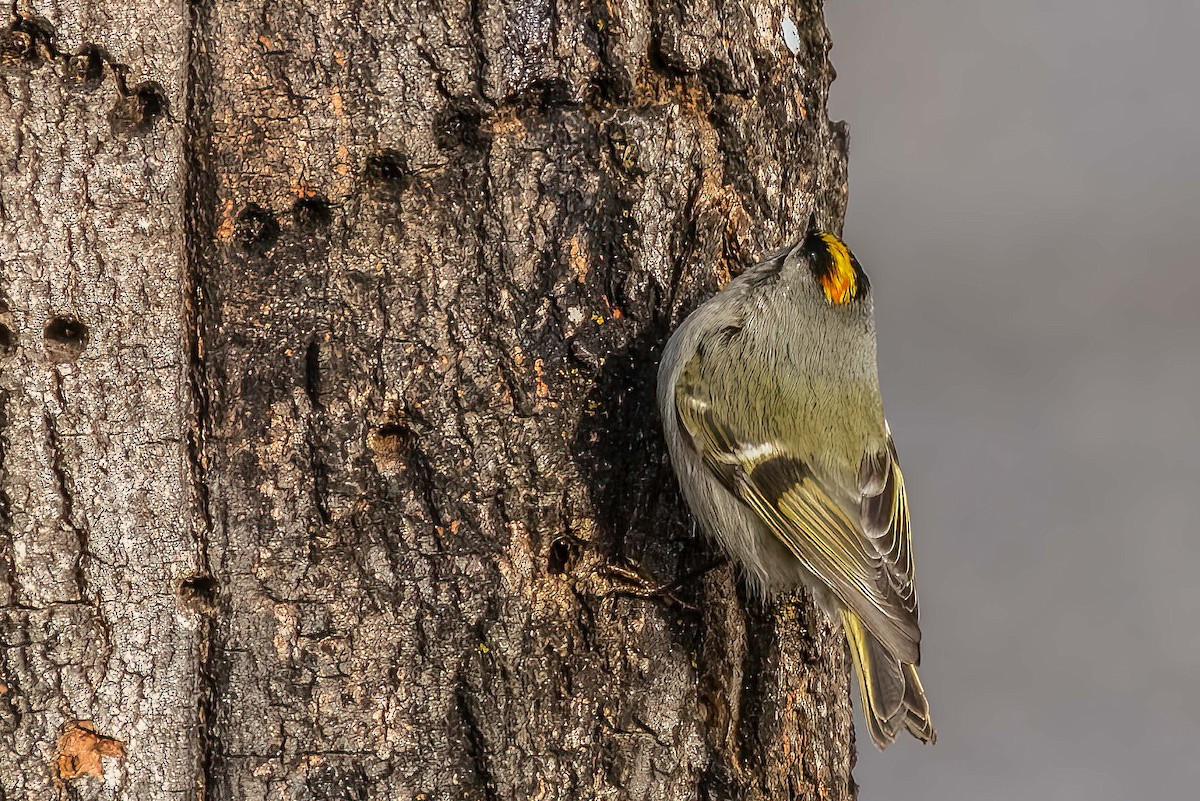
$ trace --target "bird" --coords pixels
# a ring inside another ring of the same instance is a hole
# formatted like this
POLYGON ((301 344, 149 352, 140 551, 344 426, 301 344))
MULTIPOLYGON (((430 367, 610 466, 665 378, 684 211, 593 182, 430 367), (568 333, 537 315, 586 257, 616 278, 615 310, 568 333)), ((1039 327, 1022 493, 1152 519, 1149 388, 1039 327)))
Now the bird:
POLYGON ((813 219, 803 240, 766 256, 693 311, 669 338, 658 366, 657 399, 670 459, 687 503, 702 530, 736 562, 755 596, 776 598, 806 586, 824 613, 845 632, 868 733, 880 751, 892 743, 903 729, 926 744, 937 739, 919 672, 921 639, 907 492, 894 441, 884 413, 877 371, 876 331, 870 282, 857 258, 837 235, 820 229, 813 219))

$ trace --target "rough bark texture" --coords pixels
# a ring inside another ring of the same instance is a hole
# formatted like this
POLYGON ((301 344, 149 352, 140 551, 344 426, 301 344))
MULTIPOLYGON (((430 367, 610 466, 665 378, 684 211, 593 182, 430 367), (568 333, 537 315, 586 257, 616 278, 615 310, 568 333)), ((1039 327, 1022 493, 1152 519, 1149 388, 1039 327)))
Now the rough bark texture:
POLYGON ((180 604, 180 585, 201 563, 191 520, 195 506, 185 460, 187 356, 183 344, 185 134, 171 119, 140 129, 138 103, 156 97, 183 98, 186 87, 187 26, 173 3, 151 0, 139 4, 109 3, 103 15, 71 5, 55 8, 52 21, 19 3, 21 15, 0 25, 0 529, 0 799, 47 799, 62 782, 89 787, 88 796, 146 798, 185 793, 195 786, 198 619, 180 604), (98 756, 113 740, 124 743, 125 759, 98 756), (109 66, 111 58, 131 64, 127 81, 109 66), (93 779, 104 765, 103 784, 93 779), (138 86, 143 76, 158 84, 138 86))
POLYGON ((727 566, 655 595, 645 588, 689 576, 716 555, 694 532, 667 465, 652 397, 657 357, 673 324, 758 254, 799 237, 811 212, 835 226, 845 206, 845 133, 827 120, 828 42, 818 3, 795 0, 486 0, 305 4, 255 0, 180 3, 105 1, 92 6, 19 4, 0 48, 0 800, 48 797, 267 799, 850 799, 853 735, 842 641, 805 599, 773 608, 748 599, 727 566))

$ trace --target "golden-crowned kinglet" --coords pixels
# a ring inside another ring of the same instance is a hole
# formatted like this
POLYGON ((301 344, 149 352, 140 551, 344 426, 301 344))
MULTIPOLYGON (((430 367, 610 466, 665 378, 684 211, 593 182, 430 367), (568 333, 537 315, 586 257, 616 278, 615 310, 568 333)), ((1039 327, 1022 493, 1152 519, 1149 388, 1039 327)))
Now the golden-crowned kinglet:
POLYGON ((778 251, 745 272, 687 317, 667 343, 658 372, 658 400, 670 456, 687 502, 706 534, 717 540, 740 565, 753 588, 763 594, 788 593, 803 583, 847 635, 866 721, 873 741, 881 749, 893 742, 901 726, 925 743, 936 740, 927 702, 918 674, 920 635, 907 498, 896 452, 883 411, 877 375, 875 329, 868 280, 856 258, 835 235, 814 230, 798 245, 778 251))

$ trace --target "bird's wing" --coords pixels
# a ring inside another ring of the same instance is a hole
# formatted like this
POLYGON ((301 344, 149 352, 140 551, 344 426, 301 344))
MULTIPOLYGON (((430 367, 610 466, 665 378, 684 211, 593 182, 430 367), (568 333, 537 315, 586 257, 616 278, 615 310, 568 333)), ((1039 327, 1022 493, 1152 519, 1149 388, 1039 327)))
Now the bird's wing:
POLYGON ((887 450, 865 456, 859 474, 857 496, 838 500, 809 464, 789 451, 789 444, 737 430, 718 400, 697 389, 705 383, 696 381, 703 357, 698 355, 683 369, 675 388, 675 409, 681 429, 708 469, 742 502, 751 508, 808 571, 825 583, 840 600, 859 615, 867 627, 895 657, 905 662, 919 664, 919 631, 907 502, 901 472, 889 434, 887 450))

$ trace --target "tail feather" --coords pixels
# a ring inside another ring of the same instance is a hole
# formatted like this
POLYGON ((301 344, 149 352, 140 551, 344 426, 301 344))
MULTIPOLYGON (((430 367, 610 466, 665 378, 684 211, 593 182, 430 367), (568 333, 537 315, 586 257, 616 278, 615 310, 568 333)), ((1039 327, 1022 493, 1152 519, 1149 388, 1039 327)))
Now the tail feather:
POLYGON ((910 664, 903 664, 906 685, 904 694, 905 716, 905 726, 912 735, 923 742, 931 744, 936 743, 936 733, 930 717, 928 701, 925 694, 915 666, 910 664))
POLYGON ((931 743, 937 738, 929 714, 928 703, 914 665, 903 662, 892 656, 872 633, 866 629, 859 617, 851 610, 843 609, 841 614, 858 683, 863 715, 873 742, 882 750, 892 743, 902 726, 921 741, 931 743))

